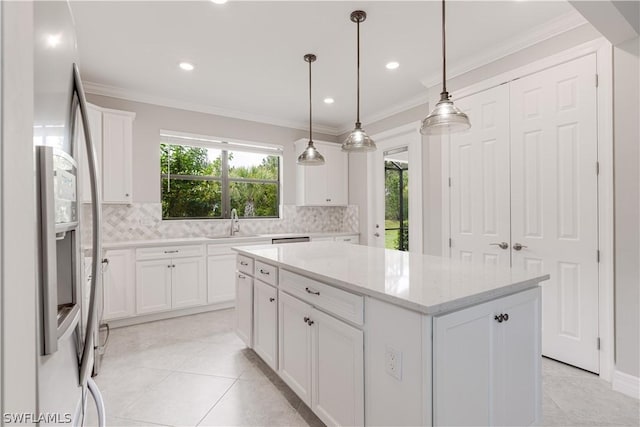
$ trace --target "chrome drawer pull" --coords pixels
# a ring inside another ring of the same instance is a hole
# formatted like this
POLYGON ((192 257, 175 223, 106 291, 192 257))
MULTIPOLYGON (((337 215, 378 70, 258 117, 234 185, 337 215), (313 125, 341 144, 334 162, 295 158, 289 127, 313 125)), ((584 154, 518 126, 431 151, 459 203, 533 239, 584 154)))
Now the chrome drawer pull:
POLYGON ((320 293, 321 292, 312 290, 308 287, 305 288, 305 289, 307 293, 320 296, 320 293))
POLYGON ((240 265, 244 266, 248 266, 248 263, 244 261, 240 261, 240 265))
POLYGON ((167 251, 164 251, 165 254, 177 253, 180 251, 176 250, 171 250, 167 251))
POLYGON ((260 273, 265 275, 269 275, 271 273, 268 271, 266 271, 262 269, 259 270, 260 273))
POLYGON ((245 276, 241 274, 240 275, 239 273, 238 278, 242 279, 246 279, 246 276, 245 276))
POLYGON ((270 302, 274 302, 275 300, 275 298, 271 297, 269 299, 270 302))

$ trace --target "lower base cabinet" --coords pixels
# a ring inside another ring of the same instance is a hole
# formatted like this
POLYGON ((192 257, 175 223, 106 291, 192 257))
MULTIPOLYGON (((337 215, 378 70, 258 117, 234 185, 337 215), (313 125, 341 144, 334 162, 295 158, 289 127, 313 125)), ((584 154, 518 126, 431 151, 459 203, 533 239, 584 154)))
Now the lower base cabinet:
POLYGON ((434 388, 434 425, 535 425, 541 422, 541 383, 540 370, 541 358, 540 315, 540 289, 537 288, 434 318, 434 388), (469 357, 469 352, 464 349, 472 351, 474 357, 469 357))
POLYGON ((364 425, 364 373, 363 332, 281 291, 279 295, 280 299, 279 337, 280 347, 280 365, 279 372, 282 378, 317 415, 326 425, 344 425, 353 426, 364 425))
POLYGON ((236 258, 235 253, 231 252, 226 254, 208 256, 207 264, 208 276, 207 284, 208 288, 208 304, 216 303, 234 301, 235 297, 235 280, 236 258))
POLYGON ((172 308, 175 309, 203 305, 207 303, 207 284, 205 275, 206 269, 203 257, 193 257, 189 258, 177 258, 173 260, 172 267, 172 308))
POLYGON ((105 256, 108 263, 103 270, 103 320, 109 320, 129 317, 135 315, 135 276, 134 255, 133 250, 129 249, 123 250, 112 250, 106 251, 105 256))
POLYGON ((276 371, 278 367, 277 351, 278 343, 278 322, 277 324, 278 312, 277 291, 274 287, 255 279, 254 284, 253 309, 253 349, 263 360, 269 366, 276 371))
POLYGON ((160 259, 162 260, 140 261, 136 262, 136 314, 142 314, 151 313, 171 309, 171 269, 172 263, 170 259, 160 259))
POLYGON ((236 333, 245 343, 249 348, 253 347, 253 278, 243 273, 236 272, 236 296, 235 319, 235 327, 236 333))

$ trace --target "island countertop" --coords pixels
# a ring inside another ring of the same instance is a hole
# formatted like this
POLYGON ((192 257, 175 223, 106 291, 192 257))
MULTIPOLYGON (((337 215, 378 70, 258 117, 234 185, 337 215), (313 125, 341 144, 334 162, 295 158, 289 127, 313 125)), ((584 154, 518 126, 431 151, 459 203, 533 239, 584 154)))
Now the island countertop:
POLYGON ((436 315, 492 300, 537 286, 539 282, 549 279, 549 274, 527 272, 521 269, 499 267, 475 263, 466 263, 449 258, 383 249, 376 247, 330 242, 310 242, 279 245, 267 245, 247 246, 232 248, 237 252, 284 269, 354 293, 368 296, 427 315, 436 315))

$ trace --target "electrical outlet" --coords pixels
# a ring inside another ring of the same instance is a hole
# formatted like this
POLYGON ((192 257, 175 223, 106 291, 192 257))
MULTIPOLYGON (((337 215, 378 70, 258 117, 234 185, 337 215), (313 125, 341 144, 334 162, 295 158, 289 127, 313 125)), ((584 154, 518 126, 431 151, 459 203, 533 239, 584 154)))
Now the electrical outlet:
POLYGON ((395 378, 400 381, 402 380, 402 353, 398 350, 392 348, 386 345, 385 356, 385 365, 387 373, 395 378))

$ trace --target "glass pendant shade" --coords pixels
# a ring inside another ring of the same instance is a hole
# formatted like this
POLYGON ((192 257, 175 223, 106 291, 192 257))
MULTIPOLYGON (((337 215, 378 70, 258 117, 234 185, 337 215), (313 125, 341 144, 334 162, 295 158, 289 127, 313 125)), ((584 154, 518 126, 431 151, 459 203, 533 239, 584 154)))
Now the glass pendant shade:
POLYGON ((363 152, 374 151, 376 150, 376 146, 374 142, 361 127, 359 122, 354 129, 349 135, 345 141, 342 145, 342 150, 350 152, 363 152))
POLYGON ((317 59, 315 54, 306 54, 304 57, 305 62, 309 64, 308 72, 309 80, 309 140, 308 145, 304 151, 299 156, 297 160, 297 164, 308 166, 317 166, 325 164, 325 159, 314 146, 312 138, 313 129, 312 114, 312 93, 311 78, 312 78, 311 71, 311 63, 317 59))
POLYGON ((309 141, 307 148, 300 154, 297 160, 297 164, 309 166, 322 165, 326 162, 324 158, 315 147, 313 144, 313 141, 309 141))
POLYGON ((422 125, 420 131, 422 135, 435 135, 458 132, 464 131, 470 128, 471 124, 467 115, 455 106, 449 98, 448 94, 443 96, 441 100, 436 105, 433 111, 422 121, 422 125))

